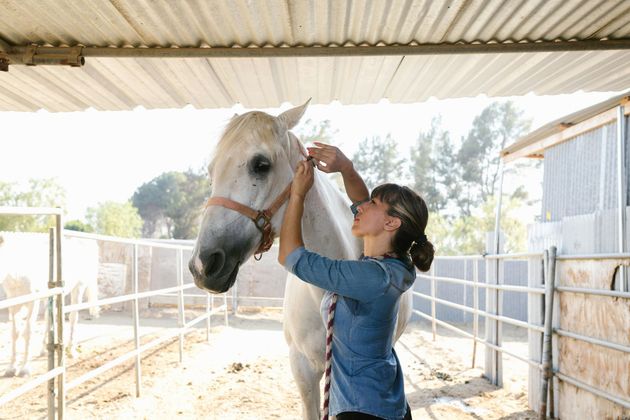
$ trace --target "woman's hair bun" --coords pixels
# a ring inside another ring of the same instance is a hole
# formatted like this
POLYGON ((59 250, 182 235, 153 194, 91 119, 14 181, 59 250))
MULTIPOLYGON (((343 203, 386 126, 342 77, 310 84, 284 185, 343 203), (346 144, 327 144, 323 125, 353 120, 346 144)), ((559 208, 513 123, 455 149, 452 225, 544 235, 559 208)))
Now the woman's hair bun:
POLYGON ((426 240, 419 243, 413 243, 409 251, 411 258, 413 263, 416 268, 423 272, 427 272, 430 268, 434 258, 435 251, 432 243, 426 240))

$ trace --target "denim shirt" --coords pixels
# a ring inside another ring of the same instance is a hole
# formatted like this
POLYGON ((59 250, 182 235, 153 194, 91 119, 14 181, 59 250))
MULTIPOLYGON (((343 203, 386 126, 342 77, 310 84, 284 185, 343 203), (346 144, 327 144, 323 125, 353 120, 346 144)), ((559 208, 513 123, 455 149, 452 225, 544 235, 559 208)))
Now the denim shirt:
POLYGON ((412 286, 415 279, 415 270, 400 260, 388 258, 380 260, 363 256, 359 261, 333 260, 299 247, 287 256, 284 267, 304 281, 327 290, 321 305, 322 317, 326 326, 328 307, 332 293, 338 293, 334 322, 330 400, 330 416, 349 411, 360 412, 388 419, 402 419, 407 411, 402 372, 399 361, 393 347, 393 337, 396 326, 396 320, 401 294, 412 286))

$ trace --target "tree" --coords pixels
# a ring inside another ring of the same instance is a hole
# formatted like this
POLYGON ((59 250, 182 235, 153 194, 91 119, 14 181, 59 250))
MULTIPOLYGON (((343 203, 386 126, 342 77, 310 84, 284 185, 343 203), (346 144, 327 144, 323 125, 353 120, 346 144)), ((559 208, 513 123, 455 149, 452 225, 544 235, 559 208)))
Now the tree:
POLYGON ((360 144, 357 152, 353 155, 352 160, 355 167, 362 176, 367 186, 370 190, 379 185, 388 182, 395 182, 399 181, 403 173, 405 163, 405 159, 398 156, 396 142, 389 133, 384 140, 377 136, 370 139, 365 138, 360 144))
POLYGON ((94 232, 94 228, 90 225, 80 220, 72 220, 65 223, 64 227, 66 230, 70 230, 89 233, 94 232))
MULTIPOLYGON (((428 239, 437 241, 434 245, 441 255, 459 255, 482 254, 486 252, 486 243, 487 233, 495 230, 495 217, 496 201, 494 197, 490 197, 473 215, 464 215, 449 221, 444 216, 430 215, 428 239), (437 235, 431 236, 434 231, 437 235)), ((527 235, 526 226, 515 213, 522 203, 518 198, 512 198, 503 203, 501 218, 501 231, 505 237, 503 247, 506 253, 522 252, 526 251, 526 241, 527 235)))
POLYGON ((458 173, 455 158, 454 148, 449 133, 441 129, 441 117, 436 117, 432 120, 430 129, 420 133, 415 144, 411 149, 409 170, 411 175, 413 189, 424 198, 430 211, 438 212, 444 210, 452 198, 456 197, 458 188, 458 173))
POLYGON ((529 128, 530 122, 523 119, 523 112, 515 107, 514 103, 509 102, 495 102, 488 106, 474 119, 472 128, 464 139, 457 155, 458 165, 461 169, 461 184, 462 190, 458 195, 458 204, 463 214, 470 215, 473 209, 485 202, 494 194, 499 174, 499 152, 510 143, 514 141, 525 133, 529 128))
MULTIPOLYGON (((56 180, 52 178, 47 178, 43 179, 30 179, 26 188, 22 188, 16 183, 12 183, 0 181, 0 206, 27 207, 59 207, 63 208, 65 205, 66 193, 64 188, 60 186, 56 180)), ((9 231, 46 231, 54 222, 51 216, 10 216, 0 216, 0 230, 9 231)))
POLYGON ((206 197, 210 195, 210 184, 207 175, 190 171, 184 172, 166 172, 139 187, 133 195, 132 200, 144 222, 143 229, 143 237, 161 237, 187 239, 195 238, 199 227, 199 220, 202 210, 202 205, 206 197))
POLYGON ((94 208, 88 208, 86 218, 89 224, 95 228, 96 233, 106 235, 131 238, 140 236, 142 225, 142 220, 138 213, 138 210, 129 202, 119 203, 111 201, 100 203, 94 208))
POLYGON ((317 141, 329 144, 338 144, 336 137, 338 130, 332 128, 330 120, 325 120, 316 122, 309 118, 305 123, 300 125, 296 130, 296 133, 303 143, 312 143, 317 141))

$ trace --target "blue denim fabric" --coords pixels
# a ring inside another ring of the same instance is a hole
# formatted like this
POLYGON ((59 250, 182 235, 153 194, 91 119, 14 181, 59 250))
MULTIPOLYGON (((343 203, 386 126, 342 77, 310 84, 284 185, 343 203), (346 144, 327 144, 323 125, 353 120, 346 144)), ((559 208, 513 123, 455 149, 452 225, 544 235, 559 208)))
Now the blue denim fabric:
POLYGON ((403 419, 406 411, 406 403, 401 366, 393 347, 393 335, 395 331, 397 313, 401 294, 412 286, 416 276, 414 268, 397 259, 377 259, 365 257, 357 261, 333 260, 299 247, 286 257, 285 268, 304 281, 327 290, 322 302, 321 311, 325 326, 327 321, 327 312, 331 294, 339 294, 335 315, 332 352, 333 356, 331 380, 330 415, 348 411, 355 411, 393 420, 403 419))

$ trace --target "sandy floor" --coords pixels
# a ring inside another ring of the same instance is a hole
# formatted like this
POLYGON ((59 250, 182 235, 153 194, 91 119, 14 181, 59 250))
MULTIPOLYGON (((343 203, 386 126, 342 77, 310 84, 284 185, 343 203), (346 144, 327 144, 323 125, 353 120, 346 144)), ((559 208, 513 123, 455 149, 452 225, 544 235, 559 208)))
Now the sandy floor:
MULTIPOLYGON (((300 401, 290 373, 287 352, 281 329, 281 313, 277 310, 241 312, 229 319, 230 327, 223 326, 223 316, 212 317, 213 326, 209 344, 206 340, 205 328, 198 328, 186 335, 184 360, 180 365, 177 340, 170 341, 144 355, 142 361, 142 390, 140 398, 135 397, 133 361, 127 362, 67 392, 67 419, 126 418, 147 419, 178 418, 205 419, 296 419, 300 417, 300 401)), ((438 340, 433 343, 429 325, 423 321, 411 325, 396 346, 405 373, 407 394, 415 419, 532 419, 536 417, 534 412, 527 409, 526 380, 527 367, 521 362, 504 359, 504 370, 511 374, 505 378, 505 387, 499 390, 483 379, 479 368, 471 369, 472 342, 439 328, 438 340)), ((81 352, 77 359, 68 361, 68 381, 132 348, 132 329, 127 314, 106 313, 99 320, 80 322, 81 352)), ((0 419, 46 418, 45 385, 40 387, 0 408, 0 419)), ((152 311, 144 314, 142 333, 147 335, 143 343, 153 337, 160 328, 177 326, 174 311, 152 311)), ((10 329, 5 317, 0 324, 0 371, 4 371, 8 362, 10 329)), ((507 331, 503 337, 509 348, 524 355, 527 347, 525 335, 507 331)), ((0 378, 0 395, 26 382, 26 378, 0 378)), ((36 357, 32 365, 34 374, 45 371, 46 357, 36 357)), ((41 325, 32 348, 39 354, 41 325)), ((483 364, 483 346, 478 346, 477 365, 483 364)))

